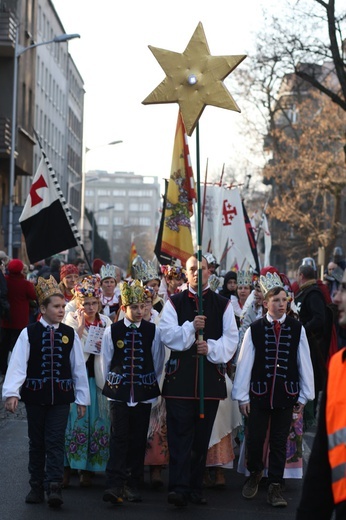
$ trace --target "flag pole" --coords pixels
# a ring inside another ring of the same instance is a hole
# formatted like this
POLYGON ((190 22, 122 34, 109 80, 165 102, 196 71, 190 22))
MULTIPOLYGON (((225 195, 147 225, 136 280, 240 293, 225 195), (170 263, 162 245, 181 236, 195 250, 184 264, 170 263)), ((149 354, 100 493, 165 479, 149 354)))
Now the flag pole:
MULTIPOLYGON (((200 175, 200 151, 199 128, 199 123, 197 120, 196 131, 196 166, 197 212, 197 223, 196 227, 197 237, 197 255, 198 277, 198 314, 203 315, 202 283, 202 250, 201 215, 201 198, 200 175)), ((199 354, 198 364, 199 362, 199 385, 200 403, 199 410, 200 418, 204 418, 204 356, 199 354)), ((203 331, 202 329, 198 331, 198 340, 203 340, 203 331)))

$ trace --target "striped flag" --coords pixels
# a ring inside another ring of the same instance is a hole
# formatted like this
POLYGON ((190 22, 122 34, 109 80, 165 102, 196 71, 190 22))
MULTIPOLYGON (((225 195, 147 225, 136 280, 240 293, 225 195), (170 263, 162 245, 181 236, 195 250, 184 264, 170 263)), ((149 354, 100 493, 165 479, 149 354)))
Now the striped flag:
POLYGON ((81 241, 80 236, 59 184, 55 173, 44 151, 40 145, 42 156, 31 187, 30 192, 19 220, 25 240, 28 257, 31 263, 35 262, 74 247, 81 245, 81 241))

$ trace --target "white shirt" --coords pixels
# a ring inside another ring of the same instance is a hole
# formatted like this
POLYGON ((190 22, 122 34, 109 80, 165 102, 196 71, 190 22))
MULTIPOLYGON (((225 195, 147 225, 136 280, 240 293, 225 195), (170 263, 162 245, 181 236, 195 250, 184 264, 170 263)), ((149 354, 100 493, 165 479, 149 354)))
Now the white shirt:
MULTIPOLYGON (((232 392, 232 400, 238 400, 240 405, 245 404, 250 402, 250 395, 249 397, 251 374, 255 356, 255 348, 252 341, 251 328, 250 326, 245 333, 239 356, 232 392)), ((306 401, 313 400, 315 395, 314 388, 314 384, 313 369, 311 361, 309 345, 307 339, 304 327, 302 326, 300 338, 297 353, 297 363, 299 375, 299 384, 300 392, 297 401, 305 406, 306 401)), ((273 318, 267 312, 266 317, 271 324, 273 322, 273 318)), ((286 313, 278 321, 282 324, 286 318, 286 313)))
MULTIPOLYGON (((29 342, 27 328, 24 328, 21 333, 16 343, 11 356, 2 391, 2 399, 5 400, 9 397, 18 397, 20 400, 20 390, 27 376, 27 367, 30 354, 30 344, 29 342)), ((75 402, 77 404, 86 406, 90 404, 89 387, 82 346, 79 338, 74 330, 74 342, 70 354, 70 359, 72 378, 74 386, 75 402)), ((40 321, 44 327, 51 326, 41 317, 40 321)), ((54 324, 54 328, 58 328, 60 324, 54 324)))
MULTIPOLYGON (((111 363, 114 352, 114 347, 111 335, 111 327, 106 327, 102 340, 101 353, 101 368, 104 380, 105 382, 111 367, 111 363)), ((165 353, 164 347, 161 341, 159 329, 155 326, 155 334, 151 349, 155 374, 158 382, 159 382, 162 373, 165 353)), ((133 323, 124 316, 124 323, 127 328, 133 323)), ((134 402, 130 396, 130 401, 126 403, 129 406, 136 406, 138 402, 134 402)), ((153 403, 158 399, 156 398, 142 402, 149 403, 153 403)), ((138 328, 142 322, 138 322, 134 323, 138 328)))
MULTIPOLYGON (((196 342, 196 332, 192 321, 186 321, 181 325, 179 325, 176 311, 171 301, 168 299, 163 310, 159 326, 163 343, 170 349, 176 351, 184 351, 190 349, 192 345, 196 342)), ((238 331, 232 306, 229 301, 223 315, 223 332, 221 337, 217 339, 207 339, 208 350, 207 359, 213 364, 226 363, 232 358, 236 350, 238 341, 238 331)), ((195 295, 196 293, 191 287, 188 290, 195 295)))

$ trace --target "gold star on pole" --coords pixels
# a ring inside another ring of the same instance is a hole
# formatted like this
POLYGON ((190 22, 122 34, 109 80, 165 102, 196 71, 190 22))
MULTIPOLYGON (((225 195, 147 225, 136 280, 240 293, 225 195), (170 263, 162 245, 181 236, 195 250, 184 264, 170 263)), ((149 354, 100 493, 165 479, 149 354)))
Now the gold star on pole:
POLYGON ((223 80, 245 59, 246 55, 222 56, 211 56, 201 21, 197 27, 185 50, 182 54, 150 46, 149 47, 166 74, 165 78, 156 88, 142 103, 145 104, 178 103, 180 108, 188 136, 191 135, 206 105, 210 105, 240 112, 239 108, 231 95, 224 85, 223 80))

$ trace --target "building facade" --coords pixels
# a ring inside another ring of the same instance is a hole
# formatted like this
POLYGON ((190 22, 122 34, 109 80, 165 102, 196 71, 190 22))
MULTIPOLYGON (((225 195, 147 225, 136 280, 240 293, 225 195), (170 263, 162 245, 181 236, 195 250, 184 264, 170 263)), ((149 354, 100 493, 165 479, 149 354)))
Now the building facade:
POLYGON ((74 218, 78 221, 80 210, 80 197, 82 173, 84 88, 82 79, 77 68, 68 52, 68 42, 34 46, 43 42, 47 42, 66 32, 51 0, 0 0, 0 190, 1 220, 0 249, 6 249, 7 245, 8 221, 7 217, 9 194, 9 177, 11 150, 11 133, 14 126, 16 135, 15 159, 14 214, 13 256, 22 256, 18 219, 30 189, 32 178, 35 173, 41 157, 41 153, 33 129, 37 132, 41 143, 57 175, 61 188, 67 199, 71 194, 73 204, 72 211, 74 218), (16 49, 28 47, 32 45, 35 47, 20 55, 18 59, 17 115, 15 124, 12 124, 13 74, 16 49), (16 34, 18 30, 18 47, 16 47, 16 34))
MULTIPOLYGON (((153 259, 154 253, 154 247, 156 240, 160 217, 160 185, 157 177, 145 177, 129 172, 119 172, 109 173, 102 171, 89 171, 86 176, 85 203, 86 208, 92 213, 99 235, 107 241, 111 254, 111 261, 126 271, 128 265, 131 243, 135 243, 137 251, 145 261, 153 259)), ((92 233, 93 222, 91 222, 91 235, 92 233)))

